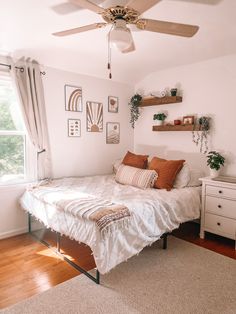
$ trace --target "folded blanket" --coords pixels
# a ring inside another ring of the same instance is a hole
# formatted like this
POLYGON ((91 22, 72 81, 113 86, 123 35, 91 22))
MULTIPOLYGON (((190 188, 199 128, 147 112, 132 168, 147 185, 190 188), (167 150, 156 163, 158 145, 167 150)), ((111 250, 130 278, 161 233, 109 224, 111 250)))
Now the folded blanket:
POLYGON ((108 207, 107 207, 97 211, 90 215, 91 220, 95 221, 97 225, 101 231, 104 230, 113 224, 118 222, 119 220, 119 226, 120 226, 124 225, 126 220, 130 217, 130 213, 129 210, 126 206, 118 205, 113 205, 108 207))
POLYGON ((125 205, 115 204, 107 200, 85 193, 74 190, 67 189, 58 187, 51 187, 49 182, 44 185, 38 185, 30 188, 30 192, 34 195, 34 197, 47 204, 55 206, 58 210, 63 211, 72 215, 77 218, 89 220, 95 222, 99 230, 102 234, 111 232, 117 228, 127 227, 128 226, 131 215, 129 210, 125 205))

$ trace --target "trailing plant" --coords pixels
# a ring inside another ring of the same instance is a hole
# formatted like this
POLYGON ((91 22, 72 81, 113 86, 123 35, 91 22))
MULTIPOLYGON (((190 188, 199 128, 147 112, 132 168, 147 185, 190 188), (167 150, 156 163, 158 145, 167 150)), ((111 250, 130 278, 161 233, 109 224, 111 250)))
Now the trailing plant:
POLYGON ((204 131, 208 131, 210 127, 210 123, 209 122, 210 118, 205 116, 201 117, 200 117, 198 122, 201 127, 202 130, 204 131))
POLYGON ((200 152, 206 154, 208 151, 208 138, 210 127, 210 118, 205 116, 203 116, 198 119, 198 124, 200 127, 200 131, 201 132, 192 130, 192 139, 195 144, 200 146, 200 152), (196 135, 195 133, 196 131, 196 135))
POLYGON ((139 106, 141 101, 142 101, 142 96, 139 94, 135 94, 130 100, 129 104, 130 108, 130 115, 131 113, 130 122, 133 129, 135 127, 135 123, 138 119, 140 115, 140 110, 139 106))
POLYGON ((218 171, 222 165, 223 166, 224 166, 225 158, 219 153, 215 151, 212 151, 208 153, 207 158, 207 165, 212 169, 214 169, 218 171))
POLYGON ((157 113, 159 114, 154 114, 153 119, 154 120, 159 120, 164 121, 166 119, 167 115, 164 113, 157 113))

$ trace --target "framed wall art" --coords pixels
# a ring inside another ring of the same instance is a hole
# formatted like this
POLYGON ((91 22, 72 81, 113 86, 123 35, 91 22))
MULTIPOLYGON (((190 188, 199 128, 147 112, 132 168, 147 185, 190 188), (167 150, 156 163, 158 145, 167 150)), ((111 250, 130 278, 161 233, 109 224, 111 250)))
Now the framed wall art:
POLYGON ((70 85, 66 85, 64 86, 65 98, 65 110, 67 111, 82 112, 82 89, 83 88, 70 85))
POLYGON ((183 119, 183 124, 186 125, 190 125, 194 124, 194 116, 184 116, 183 119))
POLYGON ((120 142, 120 123, 116 122, 107 122, 106 127, 106 143, 109 144, 119 144, 120 142))
POLYGON ((108 112, 114 113, 118 113, 119 103, 119 101, 118 97, 112 96, 108 96, 108 112))
POLYGON ((87 127, 87 131, 90 132, 102 132, 103 130, 103 103, 93 102, 88 101, 86 104, 86 113, 87 127))
POLYGON ((71 137, 80 137, 81 135, 81 123, 80 119, 68 119, 68 136, 71 137))

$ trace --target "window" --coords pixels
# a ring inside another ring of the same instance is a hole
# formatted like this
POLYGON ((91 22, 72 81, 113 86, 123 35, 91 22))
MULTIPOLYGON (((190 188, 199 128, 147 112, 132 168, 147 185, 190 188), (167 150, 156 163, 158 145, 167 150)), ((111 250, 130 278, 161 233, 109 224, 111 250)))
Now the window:
POLYGON ((28 140, 28 137, 24 125, 14 87, 9 74, 1 73, 0 71, 0 184, 14 183, 27 180, 33 177, 30 168, 30 150, 32 156, 32 148, 28 140))

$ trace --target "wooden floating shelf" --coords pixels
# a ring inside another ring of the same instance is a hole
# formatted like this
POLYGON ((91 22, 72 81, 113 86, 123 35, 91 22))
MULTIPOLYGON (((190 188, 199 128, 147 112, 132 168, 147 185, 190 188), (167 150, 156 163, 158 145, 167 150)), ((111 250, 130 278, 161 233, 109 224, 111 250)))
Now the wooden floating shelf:
POLYGON ((159 126, 153 126, 153 131, 201 131, 201 126, 199 125, 163 125, 159 126))
POLYGON ((160 105, 169 104, 178 103, 182 102, 182 97, 180 96, 166 96, 164 97, 155 97, 143 99, 140 104, 139 107, 145 107, 149 106, 160 105))

